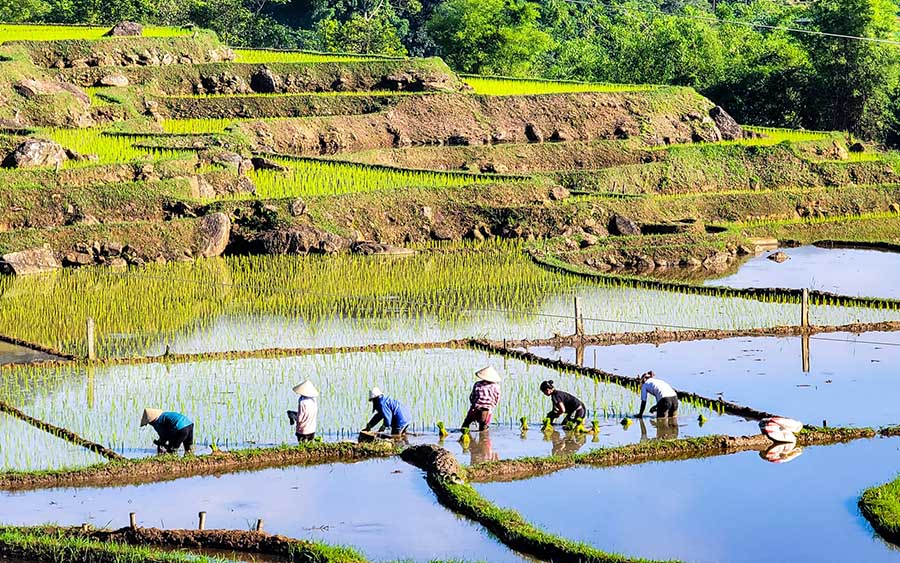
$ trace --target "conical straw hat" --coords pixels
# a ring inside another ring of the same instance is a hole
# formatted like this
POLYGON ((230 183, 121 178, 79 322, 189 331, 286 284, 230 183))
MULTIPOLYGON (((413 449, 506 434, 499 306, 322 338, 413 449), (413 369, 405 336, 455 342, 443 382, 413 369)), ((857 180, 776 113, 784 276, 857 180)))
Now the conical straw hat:
POLYGON ((370 391, 369 398, 369 400, 372 400, 383 395, 382 391, 377 387, 373 387, 370 391))
POLYGON ((147 425, 157 420, 163 411, 158 409, 147 408, 143 412, 141 423, 142 427, 147 425))
POLYGON ((475 376, 479 379, 489 382, 496 383, 501 381, 501 377, 497 372, 492 366, 488 366, 476 372, 475 376))
POLYGON ((311 382, 311 381, 307 379, 302 383, 292 388, 296 394, 301 396, 314 398, 319 396, 319 392, 311 382))

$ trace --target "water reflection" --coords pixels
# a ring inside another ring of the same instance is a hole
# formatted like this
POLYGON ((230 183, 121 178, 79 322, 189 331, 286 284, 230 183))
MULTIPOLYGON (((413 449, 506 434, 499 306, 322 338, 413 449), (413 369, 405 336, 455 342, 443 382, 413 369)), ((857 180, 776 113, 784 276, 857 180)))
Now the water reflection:
POLYGON ((664 418, 651 418, 650 423, 656 430, 656 434, 655 438, 649 438, 648 431, 644 418, 638 418, 641 431, 641 435, 640 442, 655 440, 668 440, 677 439, 679 435, 679 427, 677 417, 668 417, 664 418))
POLYGON ((786 463, 791 461, 802 455, 803 448, 793 443, 778 443, 759 453, 760 458, 769 462, 776 463, 786 463))

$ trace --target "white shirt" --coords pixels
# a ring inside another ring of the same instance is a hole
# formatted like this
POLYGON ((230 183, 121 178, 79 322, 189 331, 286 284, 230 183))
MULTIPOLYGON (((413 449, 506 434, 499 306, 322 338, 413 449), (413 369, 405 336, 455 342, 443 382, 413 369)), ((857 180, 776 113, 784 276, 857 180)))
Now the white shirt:
POLYGON ((317 402, 314 398, 301 398, 298 404, 297 421, 295 433, 304 435, 309 434, 313 434, 316 432, 318 407, 317 402))
POLYGON ((666 397, 677 397, 677 394, 669 384, 655 377, 647 380, 641 387, 641 400, 646 402, 648 393, 653 395, 656 398, 657 402, 666 397))

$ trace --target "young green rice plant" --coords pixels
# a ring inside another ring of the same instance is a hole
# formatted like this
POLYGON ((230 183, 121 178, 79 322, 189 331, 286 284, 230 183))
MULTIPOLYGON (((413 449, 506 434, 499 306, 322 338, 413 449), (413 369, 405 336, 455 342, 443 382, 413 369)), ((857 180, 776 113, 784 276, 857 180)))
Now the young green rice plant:
POLYGON ((446 438, 449 434, 443 421, 437 423, 438 433, 439 437, 442 438, 446 438))
POLYGON ((74 151, 84 156, 93 155, 98 158, 80 161, 70 160, 66 162, 65 167, 78 167, 102 164, 122 163, 145 160, 154 161, 185 156, 184 152, 165 150, 151 150, 136 148, 135 144, 147 138, 130 136, 116 136, 104 134, 103 130, 93 129, 54 129, 41 130, 37 135, 57 142, 66 148, 74 151))
POLYGON ((520 427, 520 429, 522 433, 526 433, 528 430, 528 418, 524 416, 519 419, 520 427))
POLYGON ((649 85, 617 84, 607 83, 595 83, 502 77, 462 75, 465 82, 474 89, 476 94, 498 96, 515 96, 581 92, 614 92, 645 91, 657 89, 659 86, 649 85))
POLYGON ((465 427, 461 429, 461 436, 459 439, 464 451, 467 450, 471 443, 470 428, 465 427))
POLYGON ((376 55, 338 53, 326 53, 310 51, 294 51, 259 49, 235 49, 237 62, 246 63, 327 63, 356 62, 382 59, 390 61, 390 57, 384 57, 376 55))
POLYGON ((627 430, 633 423, 632 419, 630 417, 626 417, 621 420, 621 425, 627 430))
POLYGON ((701 413, 698 417, 698 425, 702 427, 709 419, 701 413))
POLYGON ((815 131, 781 128, 753 126, 743 125, 743 129, 762 134, 775 143, 786 141, 793 142, 814 141, 827 139, 835 135, 835 132, 815 131))
MULTIPOLYGON (((84 40, 93 40, 100 39, 109 31, 111 27, 97 26, 61 25, 12 24, 1 24, 0 29, 0 43, 23 40, 28 41, 84 40)), ((187 36, 191 35, 192 31, 188 29, 172 27, 144 26, 143 37, 164 37, 187 36)))
POLYGON ((249 119, 231 118, 205 118, 203 119, 165 119, 162 123, 163 130, 167 133, 174 134, 191 135, 223 133, 230 126, 239 121, 249 121, 249 119))
POLYGON ((542 432, 546 433, 554 431, 553 430, 552 421, 548 418, 544 418, 542 422, 542 432))
POLYGON ((497 178, 487 175, 395 169, 312 159, 287 159, 277 158, 275 162, 289 168, 289 172, 270 170, 257 170, 249 174, 257 188, 258 197, 269 199, 383 191, 412 187, 425 188, 447 188, 497 182, 497 178))

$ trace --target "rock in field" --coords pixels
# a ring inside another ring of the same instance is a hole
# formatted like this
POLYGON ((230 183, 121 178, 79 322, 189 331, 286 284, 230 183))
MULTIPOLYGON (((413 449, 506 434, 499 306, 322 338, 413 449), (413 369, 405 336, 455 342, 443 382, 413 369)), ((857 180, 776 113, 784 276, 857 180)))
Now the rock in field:
POLYGON ((610 224, 610 232, 614 234, 623 235, 641 235, 641 229, 634 221, 627 217, 619 215, 616 215, 612 217, 610 224))
POLYGON ((208 215, 200 219, 199 231, 201 236, 201 241, 199 249, 199 254, 204 257, 213 257, 221 255, 227 246, 230 238, 231 226, 231 221, 229 217, 223 213, 219 212, 208 215))
POLYGON ((278 163, 263 157, 253 157, 250 159, 254 169, 259 170, 272 170, 282 172, 286 172, 291 169, 278 163))
POLYGON ((250 81, 250 87, 254 92, 261 93, 275 93, 279 91, 279 85, 280 79, 267 68, 262 68, 252 75, 250 81))
POLYGON ((9 274, 20 275, 25 275, 55 271, 62 268, 47 244, 45 246, 7 254, 0 256, 0 272, 9 274))
POLYGON ((126 21, 124 21, 117 24, 109 31, 104 36, 141 36, 143 32, 143 27, 141 23, 126 21))
POLYGON ((43 166, 61 166, 68 158, 66 150, 60 145, 52 141, 40 139, 29 139, 22 143, 2 161, 3 168, 31 168, 43 166))
POLYGON ((126 87, 129 85, 129 81, 127 77, 121 74, 111 74, 103 77, 99 79, 97 83, 99 86, 110 87, 126 87))
POLYGON ((719 130, 722 140, 738 140, 743 138, 743 131, 740 125, 720 106, 716 106, 709 111, 710 118, 712 118, 719 130))
POLYGON ((16 92, 25 98, 30 99, 39 96, 59 94, 65 92, 72 94, 79 102, 86 106, 90 106, 90 97, 82 90, 75 85, 63 82, 49 81, 44 81, 29 79, 25 79, 16 83, 13 87, 16 92))
POLYGON ((788 260, 789 256, 783 252, 779 251, 769 255, 767 258, 777 263, 782 263, 788 260))

